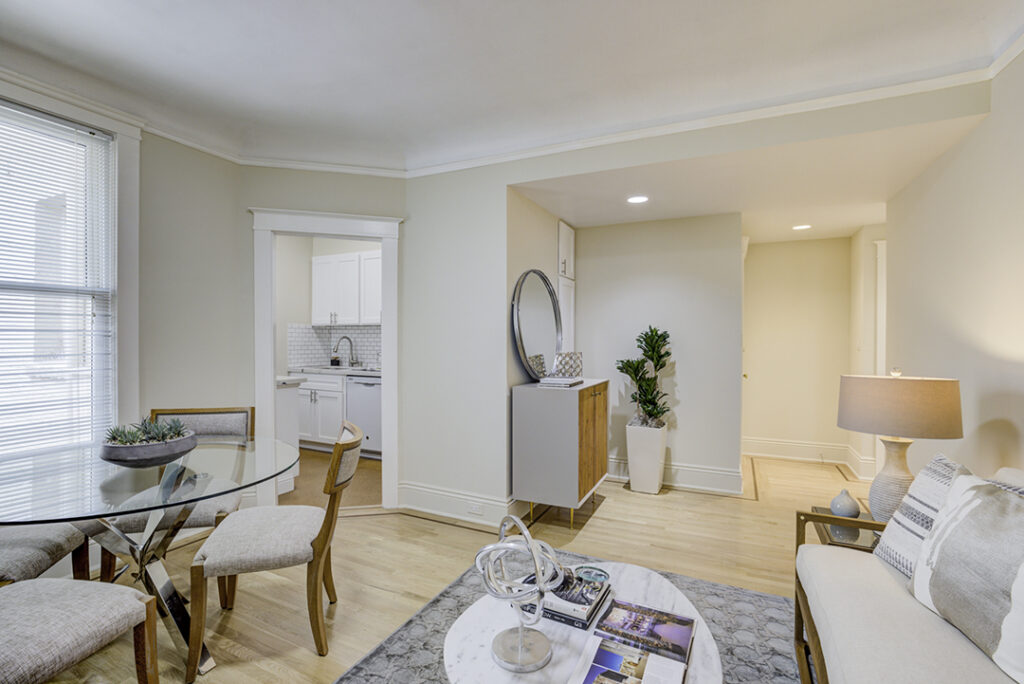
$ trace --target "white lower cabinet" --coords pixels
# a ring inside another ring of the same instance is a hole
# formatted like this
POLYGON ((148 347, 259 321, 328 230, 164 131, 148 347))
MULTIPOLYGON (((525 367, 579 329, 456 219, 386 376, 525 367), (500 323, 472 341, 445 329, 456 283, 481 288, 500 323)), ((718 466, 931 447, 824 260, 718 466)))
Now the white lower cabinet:
POLYGON ((345 412, 344 374, 321 375, 303 374, 307 379, 298 389, 298 425, 299 439, 334 444, 339 434, 344 420, 345 412))

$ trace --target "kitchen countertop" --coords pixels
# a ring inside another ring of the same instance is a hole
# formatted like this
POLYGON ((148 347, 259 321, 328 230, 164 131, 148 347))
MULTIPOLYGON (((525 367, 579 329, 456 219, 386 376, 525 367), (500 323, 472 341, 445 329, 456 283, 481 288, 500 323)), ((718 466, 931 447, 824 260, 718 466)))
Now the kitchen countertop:
POLYGON ((326 374, 367 377, 381 377, 381 371, 377 369, 361 368, 363 367, 354 368, 338 366, 303 366, 305 367, 291 368, 288 369, 289 374, 303 373, 310 374, 326 374))
POLYGON ((286 376, 276 376, 276 386, 279 388, 297 387, 301 384, 306 381, 306 378, 298 375, 288 375, 286 376))

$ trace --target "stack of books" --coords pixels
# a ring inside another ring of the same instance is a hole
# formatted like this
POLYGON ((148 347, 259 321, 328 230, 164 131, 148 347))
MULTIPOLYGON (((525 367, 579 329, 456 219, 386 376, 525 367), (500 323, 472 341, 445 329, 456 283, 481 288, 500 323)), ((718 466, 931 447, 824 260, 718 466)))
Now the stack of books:
MULTIPOLYGON (((562 584, 555 590, 544 594, 542 617, 585 630, 590 626, 609 594, 610 586, 607 573, 599 568, 588 566, 579 566, 574 569, 567 569, 562 584)), ((535 604, 528 604, 523 607, 525 612, 534 612, 535 604)), ((532 583, 536 580, 531 575, 524 579, 524 583, 532 583)))
POLYGON ((573 377, 569 378, 563 377, 543 377, 539 382, 541 387, 560 388, 569 388, 583 383, 583 377, 573 377))

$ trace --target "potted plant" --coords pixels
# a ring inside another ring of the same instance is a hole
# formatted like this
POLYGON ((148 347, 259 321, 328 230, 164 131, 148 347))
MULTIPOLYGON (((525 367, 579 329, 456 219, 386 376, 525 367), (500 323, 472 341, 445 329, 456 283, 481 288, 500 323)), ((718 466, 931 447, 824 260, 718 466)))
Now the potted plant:
POLYGON ((144 419, 138 423, 131 425, 110 427, 100 453, 102 459, 116 464, 131 467, 148 467, 166 464, 190 452, 198 443, 194 432, 185 428, 184 424, 177 418, 164 422, 157 420, 144 419))
POLYGON ((637 408, 636 414, 626 427, 627 454, 630 488, 634 491, 655 494, 659 492, 662 484, 667 436, 667 426, 662 417, 670 410, 664 398, 668 395, 660 389, 658 373, 665 368, 671 353, 669 346, 669 333, 651 326, 637 336, 636 343, 642 354, 641 358, 619 360, 615 368, 629 377, 636 389, 630 396, 637 408))

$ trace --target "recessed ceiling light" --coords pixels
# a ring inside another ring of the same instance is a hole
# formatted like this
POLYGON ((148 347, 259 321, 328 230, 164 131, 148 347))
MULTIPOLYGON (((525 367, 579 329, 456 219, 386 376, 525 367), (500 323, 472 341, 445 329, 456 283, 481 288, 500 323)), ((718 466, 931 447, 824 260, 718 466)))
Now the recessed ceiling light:
POLYGON ((792 227, 793 230, 798 231, 807 230, 812 228, 812 226, 808 224, 803 224, 805 225, 796 225, 792 227))
POLYGON ((646 196, 642 195, 636 195, 634 196, 630 196, 626 201, 632 204, 640 204, 645 203, 650 199, 646 196))

